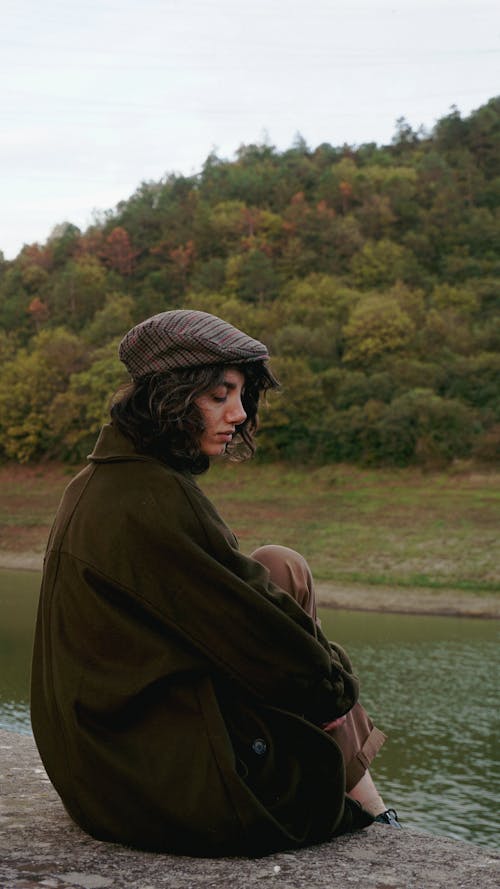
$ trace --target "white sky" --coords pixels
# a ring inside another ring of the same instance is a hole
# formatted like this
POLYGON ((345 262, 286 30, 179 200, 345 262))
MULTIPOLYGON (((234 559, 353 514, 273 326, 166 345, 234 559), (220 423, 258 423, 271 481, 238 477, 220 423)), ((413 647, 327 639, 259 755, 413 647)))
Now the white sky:
POLYGON ((279 149, 289 148, 298 130, 310 145, 392 141, 397 117, 404 116, 412 126, 429 128, 455 104, 464 116, 500 92, 500 2, 494 0, 236 0, 29 0, 0 0, 0 250, 12 259, 25 243, 44 242, 55 224, 69 220, 83 229, 92 222, 93 212, 107 210, 133 193, 142 180, 158 180, 168 172, 197 173, 212 148, 222 157, 232 158, 238 146, 267 139, 279 149))

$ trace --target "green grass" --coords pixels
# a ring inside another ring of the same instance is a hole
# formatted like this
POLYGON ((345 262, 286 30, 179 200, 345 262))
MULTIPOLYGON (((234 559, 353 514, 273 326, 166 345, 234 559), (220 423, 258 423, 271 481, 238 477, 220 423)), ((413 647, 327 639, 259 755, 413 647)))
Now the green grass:
POLYGON ((247 552, 265 542, 278 542, 300 550, 308 558, 316 578, 323 580, 408 587, 449 588, 472 592, 500 592, 500 474, 484 471, 425 473, 415 470, 365 470, 343 465, 292 469, 286 466, 246 464, 241 466, 217 466, 201 480, 201 484, 240 539, 241 548, 247 552))
MULTIPOLYGON (((415 469, 375 470, 339 465, 316 467, 252 463, 216 465, 198 481, 238 537, 243 551, 248 553, 261 544, 272 542, 290 546, 305 554, 318 580, 362 584, 461 590, 472 593, 500 591, 500 473, 465 465, 446 472, 425 473, 415 469)), ((0 547, 4 549, 43 549, 56 506, 72 471, 58 463, 34 467, 0 466, 0 547)))

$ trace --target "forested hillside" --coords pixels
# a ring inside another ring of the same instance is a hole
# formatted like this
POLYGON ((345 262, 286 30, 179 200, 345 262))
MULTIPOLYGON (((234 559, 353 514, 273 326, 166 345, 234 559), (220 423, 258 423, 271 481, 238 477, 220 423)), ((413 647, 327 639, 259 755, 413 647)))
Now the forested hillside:
POLYGON ((310 148, 300 139, 284 153, 267 144, 243 146, 231 162, 211 154, 197 176, 168 175, 159 182, 143 182, 133 195, 83 233, 69 222, 57 226, 46 243, 26 246, 14 261, 0 263, 0 453, 3 460, 80 459, 89 451, 105 414, 109 396, 124 378, 116 354, 117 342, 133 323, 159 311, 182 306, 212 311, 268 343, 284 394, 273 399, 261 418, 260 452, 269 458, 405 465, 411 463, 439 465, 461 456, 495 461, 500 455, 500 98, 495 98, 465 119, 455 110, 439 121, 431 134, 416 132, 401 119, 392 144, 310 148))

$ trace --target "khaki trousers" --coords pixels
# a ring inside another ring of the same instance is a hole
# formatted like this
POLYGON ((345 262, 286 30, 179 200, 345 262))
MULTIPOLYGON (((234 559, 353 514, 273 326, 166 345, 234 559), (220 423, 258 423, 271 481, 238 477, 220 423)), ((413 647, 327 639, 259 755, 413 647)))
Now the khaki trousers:
MULTIPOLYGON (((346 716, 345 723, 327 731, 342 750, 346 771, 346 793, 353 789, 363 776, 370 763, 387 738, 373 723, 362 706, 357 702, 346 716)), ((269 570, 271 580, 282 589, 289 593, 314 620, 318 622, 313 577, 306 561, 297 551, 278 545, 266 545, 254 551, 250 556, 262 564, 269 570)))

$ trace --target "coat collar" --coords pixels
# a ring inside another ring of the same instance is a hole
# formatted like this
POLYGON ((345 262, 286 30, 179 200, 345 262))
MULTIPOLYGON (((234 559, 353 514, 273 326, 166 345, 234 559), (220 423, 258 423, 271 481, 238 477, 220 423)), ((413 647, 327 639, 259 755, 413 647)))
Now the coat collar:
POLYGON ((102 427, 94 449, 87 459, 94 463, 125 461, 134 461, 159 463, 156 458, 150 456, 137 453, 131 441, 120 433, 118 429, 111 424, 107 424, 102 427))
POLYGON ((200 490, 194 477, 189 470, 179 471, 153 456, 138 453, 135 449, 133 443, 118 430, 111 422, 103 426, 92 452, 86 459, 95 464, 125 462, 138 462, 154 464, 169 472, 182 477, 184 481, 188 483, 198 490, 200 490))

